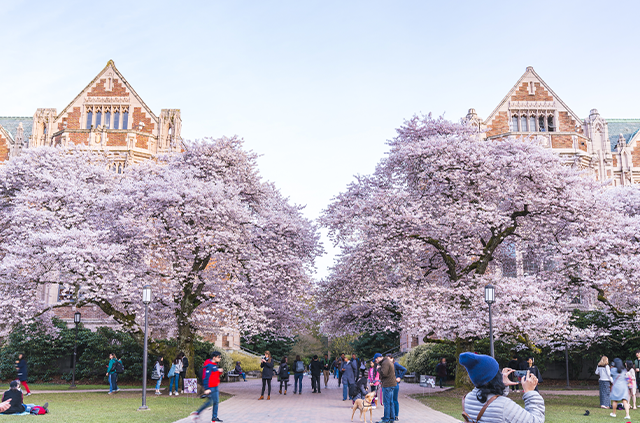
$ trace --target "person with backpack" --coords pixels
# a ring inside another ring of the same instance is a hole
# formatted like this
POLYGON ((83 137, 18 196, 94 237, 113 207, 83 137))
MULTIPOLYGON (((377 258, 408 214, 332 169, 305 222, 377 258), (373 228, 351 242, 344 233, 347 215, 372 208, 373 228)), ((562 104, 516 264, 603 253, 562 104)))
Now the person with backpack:
POLYGON ((38 406, 34 404, 23 404, 23 395, 19 388, 19 382, 15 380, 10 383, 10 389, 3 394, 2 403, 9 402, 10 407, 1 413, 4 414, 20 414, 26 412, 36 415, 41 414, 46 414, 48 411, 48 403, 46 403, 42 406, 38 406))
POLYGON ((298 393, 300 396, 302 389, 302 381, 304 373, 304 362, 301 360, 300 355, 296 355, 296 358, 294 364, 294 394, 298 393))
POLYGON ((211 352, 211 358, 206 360, 203 365, 202 374, 202 384, 204 389, 204 394, 208 396, 208 398, 197 411, 191 413, 192 419, 193 421, 197 421, 200 413, 205 409, 210 406, 212 407, 212 415, 211 422, 223 422, 218 417, 219 393, 220 376, 225 371, 217 366, 221 359, 221 353, 217 351, 211 352))
POLYGON ((122 365, 121 361, 117 359, 116 355, 114 353, 110 353, 109 356, 110 360, 109 362, 106 376, 108 376, 110 388, 109 389, 109 395, 119 391, 117 384, 117 379, 118 373, 116 368, 116 364, 119 363, 118 367, 122 365))
POLYGON ((151 378, 152 380, 156 380, 155 395, 161 395, 160 387, 162 380, 164 376, 164 370, 163 357, 159 356, 154 366, 151 378))
POLYGON ((32 395, 31 394, 29 387, 27 383, 28 377, 28 370, 26 357, 22 354, 19 354, 18 359, 16 362, 17 378, 25 389, 27 393, 26 396, 32 395))
POLYGON ((288 382, 290 377, 289 373, 288 360, 287 356, 284 356, 281 361, 281 363, 278 372, 278 379, 280 383, 279 393, 282 394, 282 387, 284 382, 284 396, 287 392, 288 382))
POLYGON ((187 368, 189 367, 189 361, 184 352, 181 352, 182 366, 182 371, 180 372, 180 376, 182 380, 182 393, 184 393, 185 386, 184 385, 184 380, 186 377, 187 368))
POLYGON ((263 400, 264 398, 265 389, 268 385, 267 396, 267 400, 270 400, 271 383, 273 376, 274 368, 274 364, 273 360, 269 351, 265 351, 265 354, 261 361, 260 367, 262 368, 262 391, 259 400, 263 400))
POLYGON ((545 423, 545 406, 543 398, 535 389, 537 382, 537 378, 529 372, 521 381, 524 393, 522 397, 526 406, 523 408, 512 400, 506 397, 507 386, 515 384, 508 376, 515 370, 507 368, 500 371, 497 361, 490 356, 466 352, 459 355, 459 363, 467 370, 469 377, 475 388, 465 396, 462 402, 462 411, 465 421, 486 423, 545 423))
POLYGON ((183 361, 182 363, 182 358, 179 353, 172 363, 172 365, 169 371, 168 376, 170 380, 169 392, 169 396, 173 395, 178 396, 178 389, 180 374, 182 371, 183 361), (175 386, 175 393, 173 393, 173 389, 175 386))

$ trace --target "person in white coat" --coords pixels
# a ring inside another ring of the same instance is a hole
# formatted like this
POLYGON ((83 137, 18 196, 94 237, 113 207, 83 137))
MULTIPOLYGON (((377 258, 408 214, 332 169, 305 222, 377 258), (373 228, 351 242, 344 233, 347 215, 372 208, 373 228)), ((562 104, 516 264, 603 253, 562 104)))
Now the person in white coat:
POLYGON ((517 383, 509 380, 509 375, 515 370, 507 368, 500 371, 497 361, 489 356, 467 352, 460 354, 459 361, 466 369, 475 388, 463 399, 463 417, 472 421, 480 421, 484 423, 545 423, 545 406, 543 398, 535 389, 537 385, 537 378, 528 372, 521 381, 523 389, 523 399, 525 403, 525 409, 507 397, 508 391, 507 386, 517 383))
POLYGON ((595 371, 595 374, 599 375, 599 388, 600 404, 601 408, 607 409, 610 408, 610 393, 612 380, 610 370, 608 357, 604 356, 603 355, 595 371))

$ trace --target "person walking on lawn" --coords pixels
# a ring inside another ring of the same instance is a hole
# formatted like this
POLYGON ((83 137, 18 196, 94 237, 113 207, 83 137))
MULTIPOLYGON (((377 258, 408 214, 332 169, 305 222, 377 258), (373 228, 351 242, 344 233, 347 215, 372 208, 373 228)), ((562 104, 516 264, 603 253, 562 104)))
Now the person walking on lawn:
POLYGON ((313 389, 312 393, 321 393, 320 377, 322 370, 322 363, 318 360, 318 356, 314 355, 309 367, 311 374, 311 384, 313 389))
POLYGON ((268 386, 267 396, 267 400, 270 400, 271 383, 273 376, 274 365, 273 360, 269 351, 265 351, 265 356, 261 359, 262 377, 262 391, 259 400, 263 400, 264 398, 265 387, 268 386))
POLYGON ((385 423, 390 422, 395 420, 395 410, 393 402, 393 394, 394 390, 397 385, 394 366, 391 360, 387 357, 383 357, 379 352, 374 355, 374 360, 379 366, 379 372, 382 389, 383 404, 384 412, 383 418, 380 422, 385 423))
POLYGON ((300 355, 296 355, 295 361, 293 366, 294 372, 294 396, 297 392, 301 396, 302 385, 302 381, 304 373, 304 363, 301 359, 300 355))
POLYGON ((220 376, 225 371, 217 366, 221 359, 221 353, 217 351, 211 352, 211 358, 205 361, 203 365, 203 372, 202 377, 204 393, 208 398, 197 411, 191 413, 192 419, 193 421, 197 421, 200 413, 209 406, 212 406, 212 417, 211 422, 223 422, 218 417, 219 393, 220 376))
POLYGON ((117 376, 116 365, 119 361, 114 353, 110 353, 109 356, 110 360, 109 362, 106 376, 108 377, 110 387, 109 391, 109 395, 119 391, 117 384, 117 376))
POLYGON ((28 373, 27 362, 26 358, 23 354, 19 354, 18 359, 16 362, 17 378, 25 389, 27 393, 26 396, 31 395, 30 389, 27 383, 28 377, 28 373))
POLYGON ((441 358, 441 360, 436 367, 436 376, 438 377, 439 381, 439 387, 443 389, 443 386, 446 382, 447 377, 446 358, 441 358))
POLYGON ((331 369, 331 363, 329 359, 328 354, 324 354, 324 358, 322 362, 322 372, 323 370, 325 388, 327 388, 327 385, 330 377, 331 369))

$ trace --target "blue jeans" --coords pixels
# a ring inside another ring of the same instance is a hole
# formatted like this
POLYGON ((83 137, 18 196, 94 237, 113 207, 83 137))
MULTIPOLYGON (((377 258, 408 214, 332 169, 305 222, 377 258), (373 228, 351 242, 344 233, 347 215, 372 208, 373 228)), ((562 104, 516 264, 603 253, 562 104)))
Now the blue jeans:
POLYGON ((218 414, 219 396, 219 387, 208 388, 210 391, 210 393, 207 398, 208 398, 197 411, 198 416, 205 408, 211 406, 213 407, 212 414, 212 421, 217 418, 218 414))
POLYGON ((338 378, 339 370, 337 367, 334 372, 334 378, 338 378))
POLYGON ((302 386, 303 373, 295 373, 294 376, 294 394, 298 392, 300 392, 301 394, 302 386))
POLYGON ((383 387, 382 390, 384 411, 384 415, 381 421, 387 422, 395 420, 395 410, 393 402, 393 394, 395 387, 389 387, 387 388, 383 387))
POLYGON ((169 391, 171 394, 174 384, 175 386, 175 392, 178 393, 179 381, 180 374, 178 373, 171 377, 170 378, 170 384, 169 391))
POLYGON ((243 372, 240 374, 244 381, 246 381, 246 374, 247 373, 243 372))
POLYGON ((394 415, 396 417, 400 416, 399 415, 399 404, 398 397, 399 393, 400 383, 398 383, 394 389, 393 394, 394 415))
POLYGON ((31 413, 32 409, 37 405, 34 404, 23 404, 24 407, 26 412, 31 413))
POLYGON ((117 381, 117 373, 110 373, 109 376, 109 383, 110 387, 109 392, 113 392, 118 390, 117 381))
POLYGON ((157 379, 156 384, 156 385, 155 389, 158 390, 160 389, 160 384, 161 386, 162 379, 157 379))
POLYGON ((349 383, 345 378, 343 381, 343 401, 346 400, 347 400, 349 391, 349 383))

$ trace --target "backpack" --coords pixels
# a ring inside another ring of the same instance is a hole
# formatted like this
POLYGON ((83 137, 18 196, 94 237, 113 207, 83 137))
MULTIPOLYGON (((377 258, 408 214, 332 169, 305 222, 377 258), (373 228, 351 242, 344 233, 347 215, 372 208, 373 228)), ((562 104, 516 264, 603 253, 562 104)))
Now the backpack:
POLYGON ((303 373, 304 371, 304 363, 301 361, 296 361, 295 370, 296 373, 303 373))
POLYGON ((39 406, 35 406, 33 407, 32 408, 30 414, 39 415, 43 415, 47 413, 49 411, 43 407, 39 406))
POLYGON ((175 376, 176 369, 176 365, 174 364, 173 364, 170 369, 168 375, 169 378, 171 378, 175 376))
POLYGON ((119 360, 117 360, 114 367, 115 367, 115 371, 117 374, 121 374, 124 373, 124 367, 123 363, 119 360))

